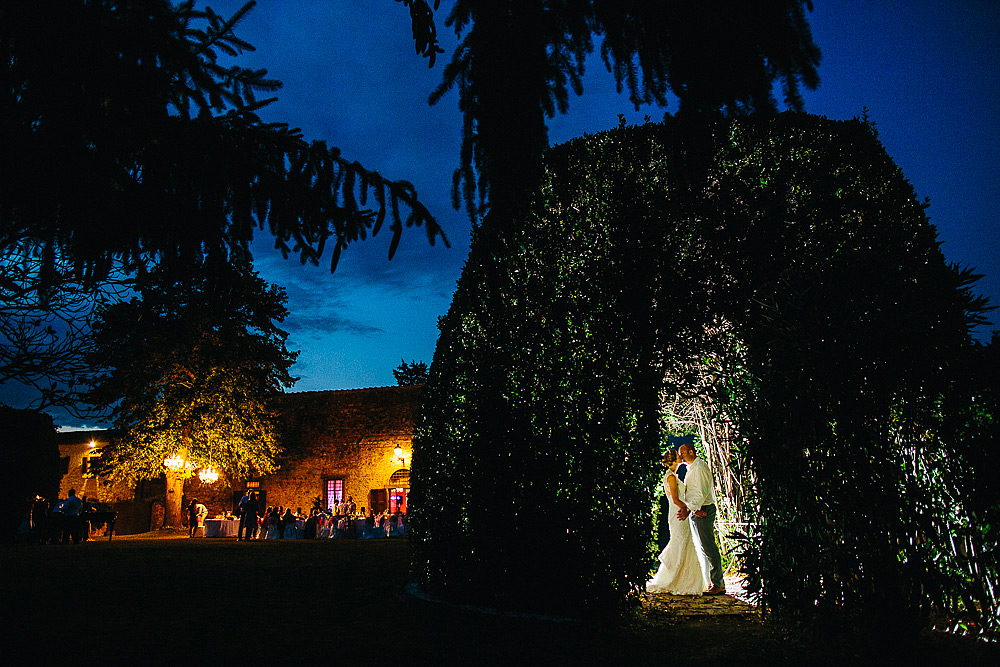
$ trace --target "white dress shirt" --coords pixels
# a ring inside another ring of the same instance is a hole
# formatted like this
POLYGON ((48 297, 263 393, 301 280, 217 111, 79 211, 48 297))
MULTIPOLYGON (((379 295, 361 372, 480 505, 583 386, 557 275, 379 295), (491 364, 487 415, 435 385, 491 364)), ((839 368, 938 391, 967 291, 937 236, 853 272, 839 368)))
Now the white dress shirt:
POLYGON ((685 486, 685 493, 682 502, 692 511, 700 510, 704 506, 716 503, 716 499, 712 474, 706 462, 699 458, 695 458, 692 462, 687 464, 687 472, 684 480, 685 486))

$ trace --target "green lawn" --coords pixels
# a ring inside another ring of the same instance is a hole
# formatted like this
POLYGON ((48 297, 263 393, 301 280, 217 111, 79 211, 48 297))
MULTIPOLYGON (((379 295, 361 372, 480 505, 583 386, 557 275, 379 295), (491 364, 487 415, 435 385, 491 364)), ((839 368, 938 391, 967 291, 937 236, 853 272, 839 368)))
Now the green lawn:
POLYGON ((417 598, 407 593, 409 552, 405 540, 299 540, 238 543, 233 540, 178 539, 94 541, 81 544, 1 547, 3 606, 13 641, 3 645, 16 664, 233 664, 371 664, 498 664, 526 667, 536 664, 670 664, 687 667, 696 664, 839 664, 871 661, 853 646, 821 646, 799 643, 752 620, 732 617, 698 620, 637 615, 610 621, 559 621, 492 614, 417 598))

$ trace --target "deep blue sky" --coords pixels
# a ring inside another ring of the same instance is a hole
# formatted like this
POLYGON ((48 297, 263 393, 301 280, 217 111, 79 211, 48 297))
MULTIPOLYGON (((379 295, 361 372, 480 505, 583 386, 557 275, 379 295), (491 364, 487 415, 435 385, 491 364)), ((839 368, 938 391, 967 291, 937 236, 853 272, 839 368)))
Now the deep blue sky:
MULTIPOLYGON (((265 278, 286 285, 289 295, 291 345, 303 351, 295 370, 302 378, 295 390, 333 389, 393 384, 392 370, 402 358, 431 361, 437 334, 436 319, 446 311, 468 249, 469 221, 450 207, 450 177, 458 159, 460 123, 456 94, 449 94, 434 108, 426 103, 457 40, 444 25, 448 1, 438 14, 438 29, 446 53, 432 70, 413 53, 407 13, 392 0, 362 0, 351 2, 262 0, 237 32, 258 48, 246 59, 285 83, 267 117, 300 126, 307 137, 325 140, 384 176, 410 180, 447 232, 453 247, 429 247, 421 229, 408 230, 393 262, 386 262, 388 235, 350 247, 332 277, 326 267, 304 267, 266 252, 266 237, 257 249, 258 266, 265 278)), ((986 272, 979 289, 1000 304, 1000 149, 1000 3, 983 0, 944 3, 927 1, 876 2, 817 0, 809 21, 823 54, 820 89, 806 95, 806 110, 838 119, 860 116, 866 106, 885 146, 921 197, 931 198, 930 219, 938 228, 947 259, 986 272)), ((657 120, 664 110, 649 107, 634 112, 626 97, 618 94, 598 58, 589 63, 584 96, 571 100, 569 114, 550 120, 551 143, 616 126, 619 112, 636 123, 647 113, 657 120)), ((207 3, 222 14, 233 11, 241 1, 207 3)))
MULTIPOLYGON (((294 391, 350 388, 394 384, 391 371, 402 359, 431 361, 437 336, 436 319, 446 312, 468 250, 469 221, 450 204, 451 173, 457 164, 461 125, 454 92, 432 108, 427 103, 457 40, 443 24, 451 2, 444 0, 436 22, 445 53, 432 70, 413 52, 408 13, 394 0, 262 0, 236 31, 258 49, 240 59, 245 66, 264 67, 285 85, 263 116, 302 128, 307 139, 321 139, 388 178, 410 180, 447 233, 453 247, 429 246, 422 229, 407 229, 393 262, 386 261, 389 233, 347 249, 336 272, 281 259, 265 234, 254 247, 260 275, 288 289, 290 348, 303 351, 292 373, 302 376, 294 391)), ((992 0, 910 1, 817 0, 809 22, 823 54, 820 89, 806 94, 806 111, 840 119, 860 116, 866 106, 886 148, 922 198, 931 198, 930 217, 937 227, 947 260, 977 267, 985 276, 978 289, 1000 305, 1000 141, 1000 4, 992 0)), ((598 57, 590 61, 583 96, 571 99, 569 114, 550 120, 551 143, 616 126, 619 112, 638 124, 646 113, 657 120, 665 110, 656 108, 633 110, 625 95, 619 95, 598 57)), ((244 0, 198 2, 230 16, 244 0)))

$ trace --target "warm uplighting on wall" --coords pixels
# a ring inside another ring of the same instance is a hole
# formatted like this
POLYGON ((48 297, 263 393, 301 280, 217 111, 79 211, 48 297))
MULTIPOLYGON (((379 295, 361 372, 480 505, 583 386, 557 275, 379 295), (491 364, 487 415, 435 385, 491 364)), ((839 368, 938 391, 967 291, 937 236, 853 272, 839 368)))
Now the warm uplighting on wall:
POLYGON ((202 470, 199 474, 199 478, 202 483, 209 484, 216 482, 219 478, 219 474, 211 464, 208 467, 202 470))

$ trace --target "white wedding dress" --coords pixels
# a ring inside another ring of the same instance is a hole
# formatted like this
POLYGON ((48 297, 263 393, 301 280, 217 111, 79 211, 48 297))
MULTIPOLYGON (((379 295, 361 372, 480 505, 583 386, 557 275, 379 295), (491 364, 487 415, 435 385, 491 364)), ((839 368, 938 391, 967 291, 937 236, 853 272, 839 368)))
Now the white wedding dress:
MULTIPOLYGON (((706 569, 703 565, 693 538, 690 520, 681 521, 677 516, 678 507, 671 501, 669 505, 669 520, 670 538, 668 544, 659 556, 660 564, 654 578, 646 583, 646 591, 652 593, 665 593, 679 595, 699 595, 709 588, 710 582, 706 569)), ((663 479, 663 486, 669 498, 668 477, 677 475, 673 472, 668 472, 663 479)), ((684 484, 677 477, 678 497, 684 499, 684 484)))

